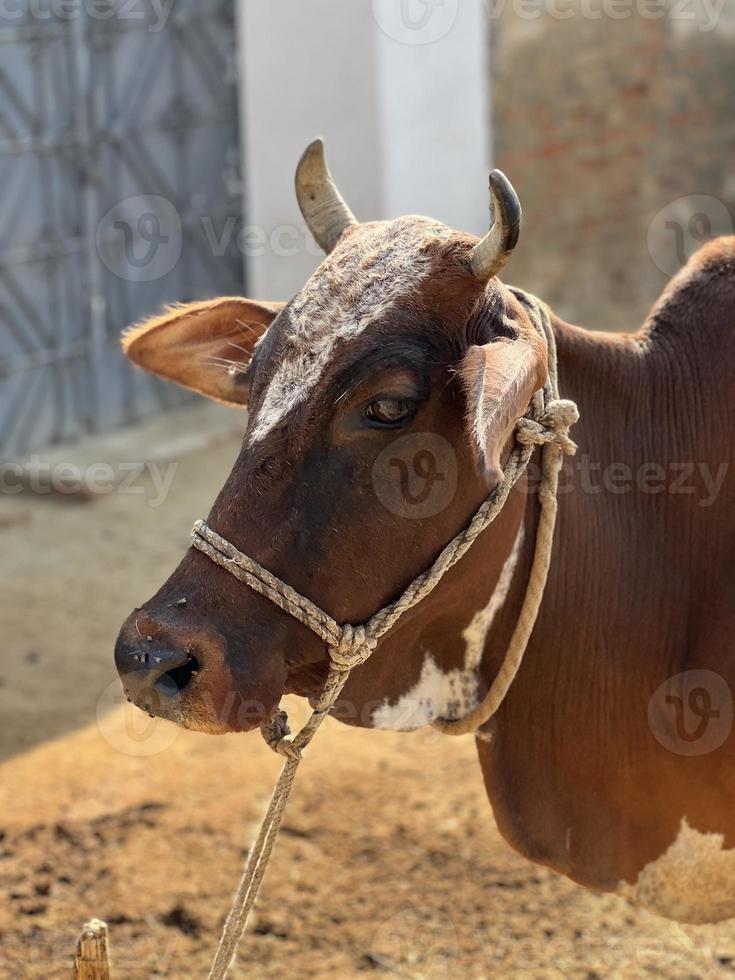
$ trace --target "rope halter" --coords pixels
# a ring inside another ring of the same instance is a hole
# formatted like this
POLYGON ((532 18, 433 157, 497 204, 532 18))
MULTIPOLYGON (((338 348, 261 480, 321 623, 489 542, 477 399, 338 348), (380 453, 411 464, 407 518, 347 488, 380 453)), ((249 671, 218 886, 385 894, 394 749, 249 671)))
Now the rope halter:
POLYGON ((569 429, 579 420, 579 413, 576 404, 570 400, 558 399, 549 403, 539 419, 524 417, 517 421, 515 435, 517 442, 526 446, 556 445, 559 450, 568 455, 575 455, 577 446, 569 436, 569 429))
POLYGON ((514 446, 505 467, 505 477, 483 503, 467 526, 445 547, 429 569, 416 577, 397 600, 376 612, 365 625, 338 624, 328 613, 228 542, 201 520, 192 530, 193 546, 245 584, 313 631, 327 645, 329 660, 327 679, 312 714, 300 732, 292 736, 285 711, 280 709, 260 728, 266 743, 286 759, 257 840, 253 847, 210 974, 210 980, 225 978, 255 900, 280 825, 302 753, 337 701, 353 669, 366 663, 380 640, 408 610, 426 598, 500 512, 510 492, 524 472, 537 445, 543 447, 541 484, 539 491, 541 513, 537 530, 534 560, 521 612, 502 665, 483 701, 464 718, 457 720, 436 719, 433 726, 445 733, 455 735, 475 733, 497 712, 519 669, 540 608, 549 569, 556 518, 558 481, 564 455, 573 455, 577 449, 568 432, 580 417, 575 402, 559 399, 556 348, 547 308, 522 290, 512 290, 526 307, 532 322, 548 346, 549 376, 544 388, 535 394, 527 414, 516 423, 514 446))

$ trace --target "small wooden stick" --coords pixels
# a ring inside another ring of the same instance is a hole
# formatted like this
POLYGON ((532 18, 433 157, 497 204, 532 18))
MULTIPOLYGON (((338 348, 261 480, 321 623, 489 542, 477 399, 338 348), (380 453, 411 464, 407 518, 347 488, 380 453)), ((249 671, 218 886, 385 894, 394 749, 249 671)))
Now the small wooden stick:
POLYGON ((93 919, 85 925, 77 944, 77 949, 74 964, 74 980, 111 980, 108 944, 108 928, 105 922, 97 919, 93 919))

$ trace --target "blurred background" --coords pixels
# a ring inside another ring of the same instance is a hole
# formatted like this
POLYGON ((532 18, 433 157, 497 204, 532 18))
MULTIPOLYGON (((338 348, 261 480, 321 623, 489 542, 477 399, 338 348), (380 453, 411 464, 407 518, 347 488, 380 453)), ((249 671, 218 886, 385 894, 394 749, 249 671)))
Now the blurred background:
POLYGON ((0 446, 5 457, 122 426, 180 403, 186 396, 134 373, 119 356, 120 329, 165 303, 237 291, 274 299, 292 296, 319 258, 298 213, 291 185, 295 163, 310 138, 324 134, 333 170, 355 213, 364 220, 422 212, 479 234, 488 227, 486 174, 491 164, 507 170, 525 206, 524 234, 510 274, 515 282, 540 294, 563 316, 594 328, 635 329, 667 279, 701 240, 732 229, 735 177, 731 165, 735 143, 735 3, 731 0, 472 0, 362 0, 340 10, 325 0, 233 3, 214 0, 4 0, 0 6, 0 218, 3 234, 0 252, 0 446))
MULTIPOLYGON (((419 212, 481 235, 488 227, 487 172, 494 165, 507 171, 524 205, 524 227, 507 279, 543 297, 562 317, 593 329, 635 330, 667 281, 703 241, 735 228, 735 0, 278 0, 0 0, 0 636, 0 815, 0 886, 12 897, 0 914, 0 977, 66 977, 74 930, 90 912, 115 921, 127 977, 198 976, 230 895, 242 849, 242 813, 256 815, 276 765, 256 744, 185 735, 124 713, 111 657, 122 619, 159 587, 186 549, 191 522, 207 512, 238 451, 244 417, 135 372, 118 350, 121 330, 167 303, 231 293, 287 300, 321 258, 296 208, 292 177, 299 155, 314 135, 324 135, 333 174, 356 216, 366 220, 419 212), (183 840, 190 855, 218 855, 222 869, 181 871, 178 846, 183 840), (169 814, 170 799, 180 796, 184 817, 169 814), (152 896, 150 909, 136 906, 138 894, 152 896)), ((732 976, 732 938, 722 930, 683 930, 629 913, 508 856, 493 831, 470 747, 412 744, 418 770, 446 772, 463 815, 459 819, 436 783, 421 782, 411 762, 394 760, 404 737, 336 731, 330 736, 352 746, 353 764, 333 775, 325 749, 323 778, 355 799, 371 784, 365 803, 387 834, 383 856, 362 836, 342 859, 372 867, 376 906, 352 910, 369 925, 328 946, 314 915, 297 925, 285 912, 259 920, 250 954, 262 975, 357 975, 376 970, 399 976, 596 976, 732 976), (518 894, 481 899, 467 887, 461 914, 449 914, 477 861, 518 894), (394 809, 402 794, 437 817, 406 824, 394 809), (442 876, 447 894, 427 907, 399 896, 433 891, 442 876), (445 842, 448 834, 473 843, 463 865, 445 842), (521 959, 509 936, 528 941, 521 959), (558 912, 574 907, 576 929, 558 912), (480 811, 488 837, 475 839, 480 811), (390 917, 379 918, 389 892, 390 917)), ((313 794, 301 800, 278 886, 292 897, 302 889, 298 860, 319 861, 319 829, 309 821, 324 799, 313 794)), ((344 907, 366 891, 345 875, 332 885, 344 907)))

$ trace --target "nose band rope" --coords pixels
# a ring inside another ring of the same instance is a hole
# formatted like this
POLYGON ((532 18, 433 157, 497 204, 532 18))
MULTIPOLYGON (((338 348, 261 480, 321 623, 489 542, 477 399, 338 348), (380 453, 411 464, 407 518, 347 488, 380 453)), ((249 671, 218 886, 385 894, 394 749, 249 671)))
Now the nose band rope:
POLYGON ((303 752, 338 699, 353 669, 366 662, 379 642, 405 612, 427 597, 451 568, 499 514, 511 490, 526 469, 536 446, 542 446, 542 477, 539 494, 541 508, 533 564, 522 608, 504 661, 484 699, 468 716, 458 720, 437 719, 433 725, 446 734, 457 735, 475 732, 494 715, 502 703, 520 667, 541 604, 549 570, 556 519, 558 481, 564 455, 573 455, 577 449, 568 432, 580 415, 574 402, 559 399, 556 346, 547 308, 540 301, 518 289, 513 291, 526 307, 534 325, 548 345, 549 375, 546 386, 534 395, 528 414, 516 423, 515 443, 505 468, 504 479, 480 507, 468 525, 443 550, 428 570, 416 577, 397 600, 381 609, 363 625, 339 624, 321 608, 239 550, 201 520, 193 526, 192 545, 231 574, 314 632, 328 647, 329 668, 324 687, 309 720, 295 736, 291 736, 285 711, 279 710, 261 729, 267 744, 286 759, 258 836, 249 857, 232 909, 228 917, 208 980, 225 979, 255 901, 274 845, 303 752))

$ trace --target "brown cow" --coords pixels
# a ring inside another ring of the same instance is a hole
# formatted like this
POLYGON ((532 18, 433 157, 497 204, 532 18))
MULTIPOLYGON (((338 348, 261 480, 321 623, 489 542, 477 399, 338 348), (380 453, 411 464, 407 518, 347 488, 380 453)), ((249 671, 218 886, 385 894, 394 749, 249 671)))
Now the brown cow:
MULTIPOLYGON (((476 742, 488 794, 502 835, 521 853, 597 890, 623 889, 654 911, 685 921, 714 921, 735 915, 735 652, 735 478, 730 468, 735 424, 735 239, 719 239, 701 250, 671 283, 637 334, 590 333, 554 318, 562 395, 578 402, 582 420, 574 432, 581 452, 563 471, 556 547, 545 599, 519 674, 500 710, 476 742)), ((513 427, 546 374, 546 353, 518 296, 494 277, 514 246, 519 215, 502 177, 493 178, 495 226, 483 243, 421 216, 358 225, 332 185, 319 144, 313 144, 300 164, 297 188, 304 215, 329 257, 287 306, 230 298, 175 308, 126 334, 125 351, 141 367, 226 403, 249 407, 249 427, 238 459, 207 520, 212 528, 342 622, 362 623, 406 586, 463 526, 500 477, 513 427)), ((315 635, 192 549, 160 591, 128 620, 115 657, 128 694, 140 706, 188 727, 211 732, 251 730, 271 715, 285 691, 315 698, 326 676, 326 651, 315 635)), ((466 714, 484 694, 499 667, 524 596, 539 508, 531 472, 513 491, 499 518, 424 602, 407 615, 347 684, 336 714, 350 725, 407 729, 466 714)))

